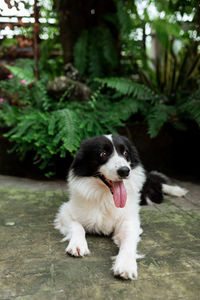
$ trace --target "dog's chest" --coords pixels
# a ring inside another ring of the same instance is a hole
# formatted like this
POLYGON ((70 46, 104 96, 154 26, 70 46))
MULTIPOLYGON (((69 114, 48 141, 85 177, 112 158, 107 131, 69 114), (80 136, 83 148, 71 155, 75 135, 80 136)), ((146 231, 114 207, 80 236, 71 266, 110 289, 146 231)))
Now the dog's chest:
POLYGON ((80 221, 84 227, 87 232, 98 233, 102 233, 106 235, 108 235, 112 233, 114 229, 116 222, 117 217, 116 210, 111 203, 102 203, 99 205, 94 205, 90 204, 90 205, 84 208, 82 206, 81 214, 79 215, 80 219, 80 221))
POLYGON ((71 203, 70 205, 72 210, 71 213, 79 223, 80 222, 87 232, 103 234, 107 235, 111 234, 114 230, 117 223, 126 216, 134 214, 134 210, 132 208, 132 202, 129 196, 129 195, 133 194, 131 198, 136 196, 134 192, 131 188, 131 185, 126 182, 126 188, 128 197, 126 205, 124 208, 117 208, 114 203, 113 197, 108 188, 103 184, 96 179, 87 178, 83 178, 75 185, 70 185, 71 191, 71 203))

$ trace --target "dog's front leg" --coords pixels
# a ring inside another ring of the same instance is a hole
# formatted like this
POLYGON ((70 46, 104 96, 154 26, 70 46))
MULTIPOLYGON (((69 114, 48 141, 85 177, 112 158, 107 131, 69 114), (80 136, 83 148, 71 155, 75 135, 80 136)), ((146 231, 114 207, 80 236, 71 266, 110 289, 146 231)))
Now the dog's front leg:
POLYGON ((82 257, 86 255, 90 254, 85 236, 85 231, 83 227, 80 223, 74 221, 70 223, 70 230, 69 234, 70 238, 69 239, 69 243, 65 251, 71 255, 78 257, 82 257))
POLYGON ((115 259, 115 261, 112 268, 113 271, 115 276, 119 276, 125 279, 136 279, 137 277, 137 264, 136 260, 137 256, 137 244, 140 240, 139 235, 140 230, 139 221, 136 223, 125 221, 116 226, 116 227, 113 238, 114 242, 119 246, 119 252, 115 259))

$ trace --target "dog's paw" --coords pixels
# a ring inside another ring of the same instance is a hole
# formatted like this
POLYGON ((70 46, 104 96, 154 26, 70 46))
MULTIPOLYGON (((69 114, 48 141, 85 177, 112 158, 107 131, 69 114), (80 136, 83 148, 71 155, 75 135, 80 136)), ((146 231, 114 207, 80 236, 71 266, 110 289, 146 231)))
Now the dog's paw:
POLYGON ((71 240, 70 241, 65 251, 67 253, 73 256, 78 257, 82 257, 90 254, 86 240, 81 241, 71 240))
POLYGON ((136 259, 131 258, 133 259, 127 258, 127 257, 122 259, 117 257, 115 262, 113 265, 112 269, 115 276, 118 276, 124 279, 129 279, 133 280, 137 279, 137 264, 136 259))
POLYGON ((144 230, 140 227, 139 231, 139 235, 142 235, 143 231, 144 230))

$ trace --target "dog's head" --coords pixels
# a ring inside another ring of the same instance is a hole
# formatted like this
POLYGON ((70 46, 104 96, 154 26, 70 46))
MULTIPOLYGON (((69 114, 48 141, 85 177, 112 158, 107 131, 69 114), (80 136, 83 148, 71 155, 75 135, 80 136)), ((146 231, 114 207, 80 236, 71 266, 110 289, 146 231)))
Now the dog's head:
POLYGON ((78 152, 73 162, 71 167, 73 171, 75 176, 81 176, 86 177, 90 176, 100 178, 105 184, 105 188, 109 187, 110 190, 113 195, 115 204, 118 207, 124 207, 126 202, 126 192, 123 181, 129 178, 132 170, 140 163, 138 155, 136 149, 132 146, 130 142, 127 138, 122 136, 107 135, 105 136, 100 136, 91 138, 86 140, 82 143, 78 152))

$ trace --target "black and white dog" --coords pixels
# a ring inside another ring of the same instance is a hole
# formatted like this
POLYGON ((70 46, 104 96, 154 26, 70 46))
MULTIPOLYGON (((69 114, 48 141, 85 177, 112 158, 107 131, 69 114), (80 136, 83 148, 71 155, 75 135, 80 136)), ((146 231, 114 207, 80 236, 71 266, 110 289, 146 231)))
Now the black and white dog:
POLYGON ((163 193, 175 196, 181 196, 185 195, 187 191, 179 187, 167 184, 167 178, 163 175, 157 172, 153 172, 147 175, 141 163, 137 152, 126 137, 110 135, 106 135, 84 140, 71 166, 68 178, 69 196, 69 201, 63 204, 60 208, 55 220, 55 228, 59 230, 64 236, 63 241, 69 241, 66 252, 77 257, 81 257, 90 254, 85 236, 85 232, 108 235, 113 234, 113 240, 119 248, 119 252, 115 259, 112 269, 115 275, 127 279, 132 279, 137 278, 137 266, 136 259, 142 257, 137 252, 137 246, 142 232, 139 215, 140 204, 148 204, 153 202, 160 203, 163 198, 163 193))

